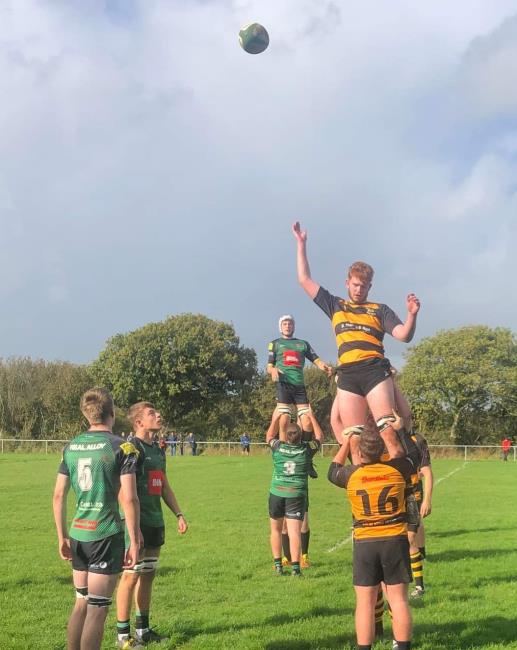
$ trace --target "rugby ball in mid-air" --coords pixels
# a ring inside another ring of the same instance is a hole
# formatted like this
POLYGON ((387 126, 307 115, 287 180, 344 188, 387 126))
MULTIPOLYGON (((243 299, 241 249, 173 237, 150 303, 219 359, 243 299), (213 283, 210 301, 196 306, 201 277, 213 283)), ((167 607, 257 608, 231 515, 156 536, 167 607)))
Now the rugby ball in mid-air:
POLYGON ((269 46, 269 36, 267 31, 260 23, 251 23, 243 26, 239 33, 239 42, 242 48, 247 52, 251 54, 257 54, 262 52, 269 46))

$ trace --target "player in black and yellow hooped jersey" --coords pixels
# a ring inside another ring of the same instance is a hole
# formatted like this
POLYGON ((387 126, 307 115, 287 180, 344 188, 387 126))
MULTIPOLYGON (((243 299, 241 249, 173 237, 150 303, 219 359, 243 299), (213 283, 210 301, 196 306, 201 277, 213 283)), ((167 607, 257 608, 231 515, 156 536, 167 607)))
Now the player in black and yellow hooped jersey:
POLYGON ((149 627, 150 608, 153 582, 158 564, 161 547, 165 542, 165 527, 162 509, 162 500, 177 518, 178 524, 178 533, 183 534, 187 531, 187 523, 166 475, 166 453, 155 440, 156 433, 161 429, 161 415, 150 402, 140 402, 130 407, 128 417, 133 427, 134 434, 130 439, 138 451, 140 460, 137 475, 137 491, 140 504, 140 526, 143 542, 138 561, 133 568, 123 573, 117 592, 117 645, 121 648, 140 647, 163 638, 149 627), (135 602, 136 612, 135 636, 130 636, 130 616, 133 597, 135 602))
POLYGON ((76 592, 76 602, 67 626, 68 649, 73 650, 83 648, 98 650, 101 645, 106 617, 118 576, 123 568, 131 568, 138 559, 139 511, 135 477, 138 453, 134 445, 111 433, 115 418, 113 400, 109 392, 102 388, 92 388, 81 397, 81 411, 90 424, 89 429, 72 440, 65 447, 54 490, 53 507, 60 554, 63 559, 71 561, 73 570, 73 582, 76 592), (66 502, 70 485, 77 496, 76 511, 68 534, 66 530, 66 502), (119 502, 125 515, 129 539, 128 550, 124 553, 124 525, 119 512, 119 502))
POLYGON ((431 514, 432 506, 432 496, 434 480, 428 443, 424 437, 418 432, 412 432, 411 437, 419 451, 420 459, 416 484, 414 488, 415 499, 420 513, 420 521, 416 530, 409 530, 408 534, 410 545, 410 554, 412 570, 415 586, 410 595, 414 598, 420 598, 425 594, 424 579, 425 539, 425 531, 423 519, 431 514))
POLYGON ((301 547, 301 529, 307 507, 308 489, 308 472, 312 458, 320 447, 322 434, 320 429, 314 430, 315 440, 303 442, 301 428, 294 422, 289 424, 285 433, 278 431, 279 413, 275 413, 265 438, 273 452, 273 472, 269 496, 270 539, 276 573, 282 576, 282 533, 284 518, 286 522, 289 539, 292 575, 297 576, 301 575, 300 569, 301 547), (275 438, 279 432, 279 439, 275 438))
MULTIPOLYGON (((403 456, 404 452, 392 427, 392 412, 395 406, 394 392, 389 363, 384 356, 383 339, 386 332, 402 342, 409 342, 414 334, 420 303, 415 294, 409 294, 406 299, 407 315, 404 324, 387 305, 368 301, 374 269, 363 262, 356 262, 349 269, 346 285, 350 298, 346 300, 332 295, 312 279, 306 252, 307 232, 300 229, 300 224, 296 221, 292 230, 297 242, 297 266, 298 280, 306 292, 331 320, 338 350, 338 405, 340 418, 345 428, 360 434, 365 421, 366 408, 369 407, 376 421, 391 458, 403 456)), ((351 439, 352 457, 357 461, 357 439, 351 439)))
POLYGON ((332 372, 332 368, 321 360, 308 342, 294 337, 295 321, 292 315, 287 314, 280 317, 278 324, 281 337, 270 342, 268 346, 268 355, 267 372, 276 384, 277 400, 276 408, 281 415, 280 422, 280 429, 284 435, 292 416, 296 415, 300 421, 300 425, 304 431, 311 431, 311 421, 307 414, 309 410, 309 401, 305 386, 303 371, 306 359, 310 361, 329 376, 332 372))
POLYGON ((344 465, 350 450, 351 431, 343 436, 343 444, 331 463, 328 474, 329 480, 339 487, 345 488, 352 510, 354 534, 353 565, 353 582, 356 594, 356 610, 355 619, 358 650, 370 650, 375 636, 375 610, 380 584, 384 582, 393 617, 393 631, 398 650, 407 650, 411 647, 412 624, 407 591, 411 576, 407 527, 408 514, 406 504, 406 496, 411 489, 410 478, 414 468, 409 458, 398 458, 384 461, 380 460, 384 450, 384 444, 372 420, 372 426, 366 425, 359 441, 359 446, 362 462, 357 465, 344 465))

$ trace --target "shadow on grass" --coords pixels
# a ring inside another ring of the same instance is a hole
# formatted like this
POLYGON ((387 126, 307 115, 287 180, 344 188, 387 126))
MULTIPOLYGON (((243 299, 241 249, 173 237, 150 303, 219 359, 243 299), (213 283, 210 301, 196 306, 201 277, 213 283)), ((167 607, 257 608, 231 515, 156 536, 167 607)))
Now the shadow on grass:
MULTIPOLYGON (((257 623, 249 623, 206 626, 206 627, 193 624, 184 624, 181 629, 174 629, 175 642, 179 645, 188 642, 198 636, 203 635, 215 635, 227 633, 237 633, 244 630, 251 630, 264 627, 265 625, 272 626, 291 624, 295 624, 303 620, 309 620, 315 617, 350 615, 352 610, 348 610, 344 608, 315 607, 298 616, 288 612, 276 615, 257 623)), ((290 646, 288 641, 271 642, 278 645, 264 646, 264 648, 307 648, 332 648, 339 647, 343 648, 343 644, 345 640, 344 636, 339 637, 332 637, 330 640, 334 643, 338 643, 341 645, 315 645, 314 641, 309 642, 300 641, 295 643, 303 643, 299 645, 290 646)), ((320 641, 327 643, 329 639, 320 641)))
POLYGON ((498 527, 476 528, 468 529, 462 529, 438 531, 433 530, 432 534, 433 538, 447 538, 455 536, 459 536, 467 534, 477 533, 486 533, 512 530, 513 531, 517 530, 515 526, 511 526, 507 527, 500 526, 498 527))
POLYGON ((286 640, 271 641, 264 646, 264 650, 322 650, 339 648, 341 650, 345 648, 352 648, 356 646, 348 645, 350 641, 349 636, 341 635, 318 639, 314 639, 310 641, 294 640, 290 641, 286 640))
POLYGON ((474 623, 459 622, 440 625, 418 625, 415 631, 415 648, 421 645, 431 647, 435 650, 442 649, 453 650, 460 650, 466 648, 483 648, 490 644, 508 645, 508 647, 515 648, 515 620, 496 616, 477 619, 474 623))
POLYGON ((436 553, 430 554, 427 557, 430 562, 449 562, 460 561, 466 559, 487 559, 487 557, 506 556, 508 555, 508 549, 487 549, 485 548, 472 550, 466 549, 454 549, 436 553))

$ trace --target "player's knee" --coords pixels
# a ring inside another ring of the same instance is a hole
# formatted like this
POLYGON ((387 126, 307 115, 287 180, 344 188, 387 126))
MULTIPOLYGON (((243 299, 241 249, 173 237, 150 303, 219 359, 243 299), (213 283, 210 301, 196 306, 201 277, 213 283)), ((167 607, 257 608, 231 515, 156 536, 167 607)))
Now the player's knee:
POLYGON ((138 561, 134 566, 133 571, 135 574, 142 575, 153 573, 155 573, 158 565, 159 557, 147 557, 138 561))
POLYGON ((342 434, 344 436, 351 434, 354 436, 359 436, 363 433, 364 429, 364 425, 360 424, 358 425, 354 425, 343 429, 342 434))
POLYGON ((298 418, 307 418, 309 411, 309 407, 305 405, 297 407, 297 412, 298 418))
POLYGON ((76 595, 76 599, 79 600, 83 600, 87 601, 88 599, 88 587, 85 587, 81 588, 77 588, 75 589, 76 595))
POLYGON ((88 605, 95 607, 99 609, 106 609, 111 605, 112 601, 112 597, 99 596, 92 594, 88 594, 88 605))
POLYGON ((378 429, 381 434, 391 428, 393 424, 397 421, 396 417, 392 415, 386 415, 376 420, 376 424, 378 429))
POLYGON ((277 412, 282 416, 286 415, 290 417, 288 418, 292 418, 292 413, 291 408, 287 405, 278 405, 276 408, 277 412))

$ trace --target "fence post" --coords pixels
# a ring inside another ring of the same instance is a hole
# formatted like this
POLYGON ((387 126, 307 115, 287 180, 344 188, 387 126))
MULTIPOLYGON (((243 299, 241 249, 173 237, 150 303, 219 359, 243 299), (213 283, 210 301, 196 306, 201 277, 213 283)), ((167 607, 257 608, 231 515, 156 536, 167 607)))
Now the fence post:
POLYGON ((467 447, 465 444, 464 451, 464 460, 466 463, 467 459, 467 447))
POLYGON ((45 453, 48 454, 48 440, 45 440, 45 453))
POLYGON ((228 442, 228 456, 231 456, 231 442, 228 442))
MULTIPOLYGON (((1 452, 3 455, 4 451, 4 441, 2 436, 1 443, 1 452)), ((515 453, 514 455, 514 460, 515 458, 515 453)))

